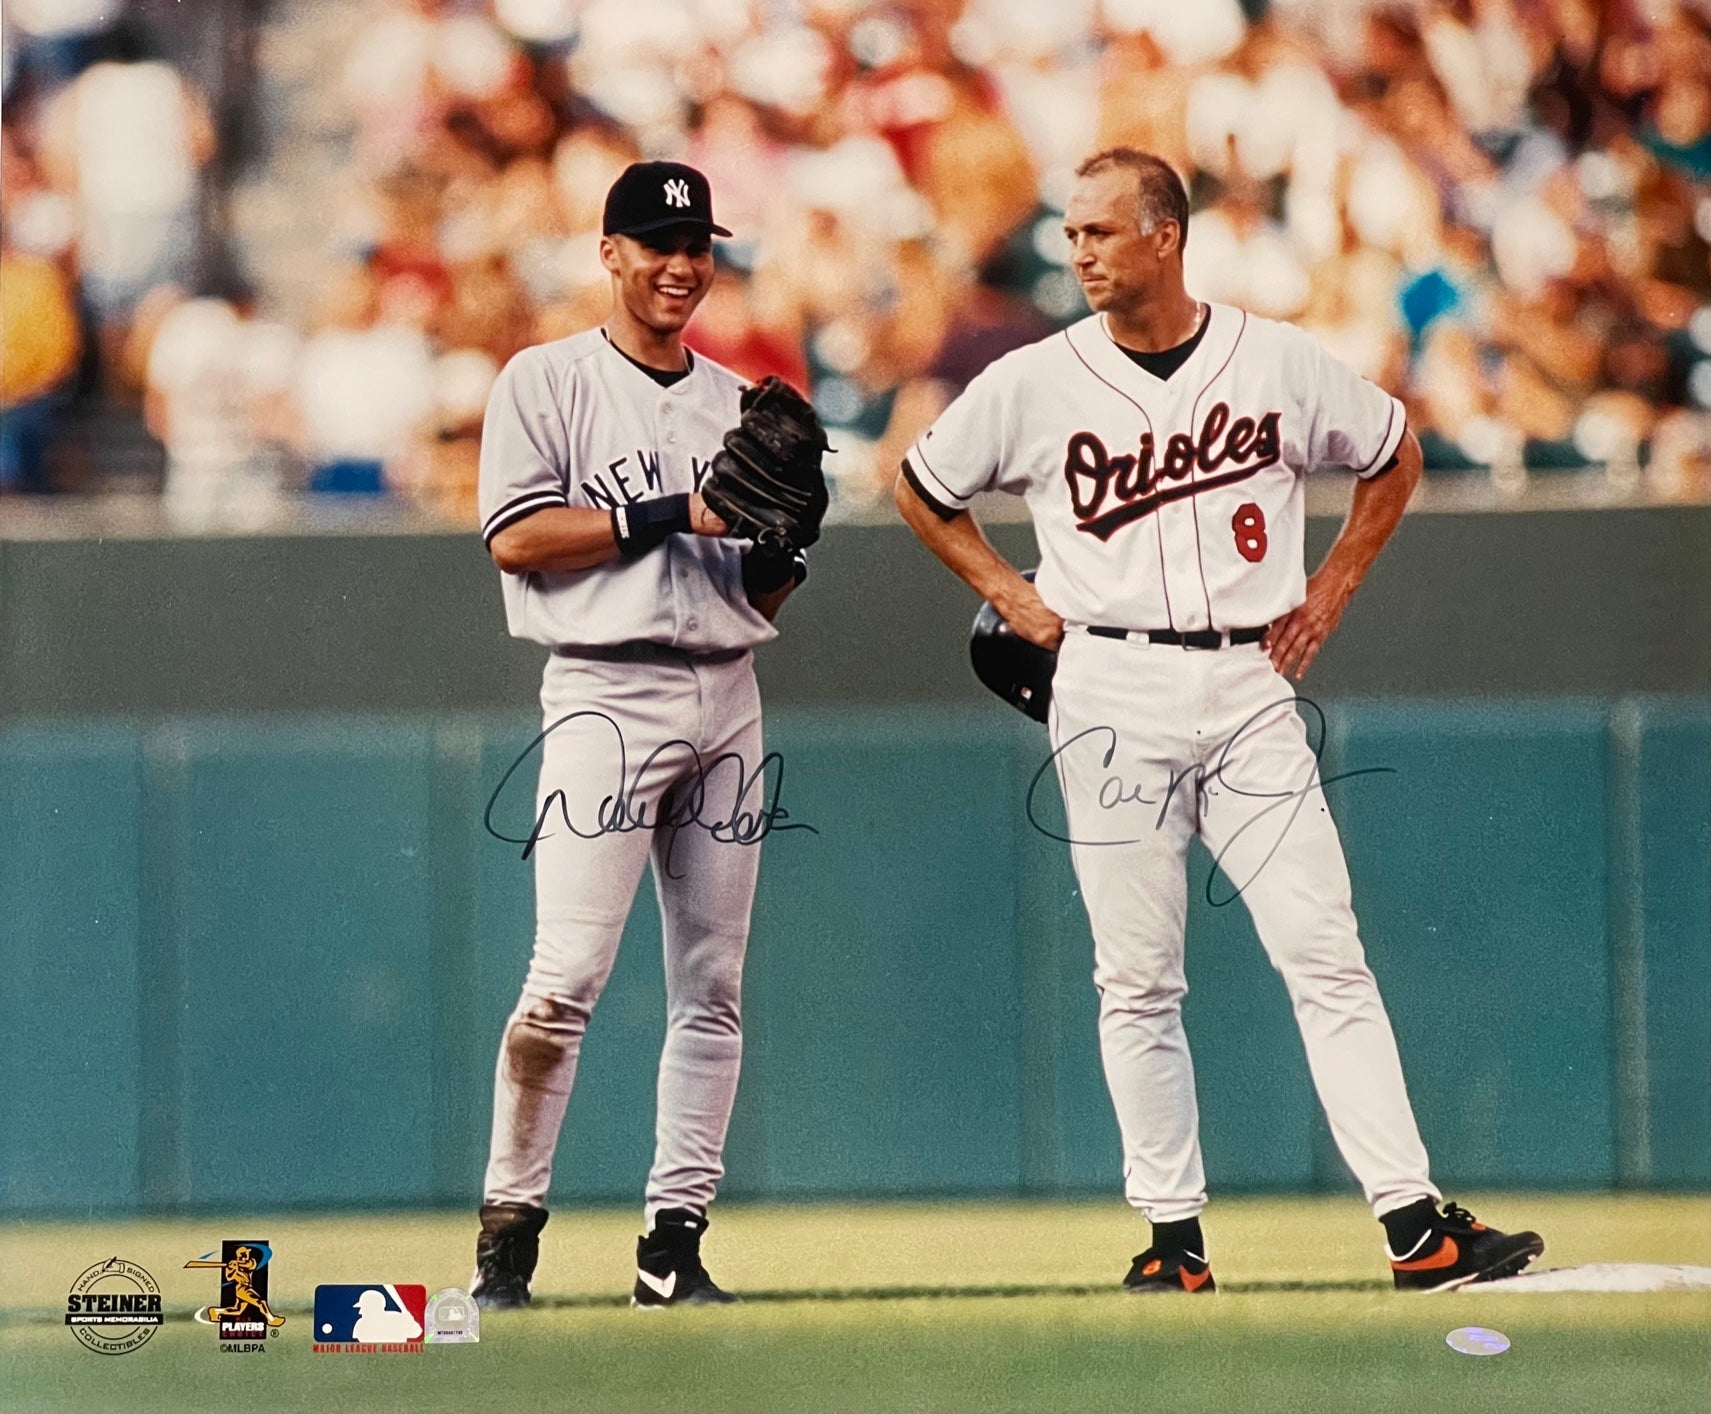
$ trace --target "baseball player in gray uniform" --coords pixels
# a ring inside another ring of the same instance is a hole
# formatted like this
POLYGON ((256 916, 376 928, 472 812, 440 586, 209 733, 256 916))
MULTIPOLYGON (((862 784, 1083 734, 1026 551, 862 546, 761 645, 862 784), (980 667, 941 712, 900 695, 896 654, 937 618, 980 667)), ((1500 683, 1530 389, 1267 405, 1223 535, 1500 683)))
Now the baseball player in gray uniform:
POLYGON ((1311 1072, 1334 1138, 1384 1228, 1397 1287, 1439 1288, 1516 1273, 1544 1248, 1536 1233, 1499 1233, 1439 1198, 1412 1112, 1391 1026, 1358 937, 1346 864, 1285 672, 1305 673, 1404 512, 1422 461, 1401 405, 1295 328, 1192 299, 1182 281, 1189 204, 1179 176, 1157 156, 1117 147, 1084 162, 1064 220, 1074 268, 1094 314, 1059 334, 1005 356, 983 372, 912 447, 897 485, 898 506, 917 535, 1027 642, 1056 653, 1048 720, 1077 876, 1094 935, 1102 1059, 1121 1130, 1127 1199, 1152 1222, 1152 1246, 1135 1258, 1124 1284, 1134 1292, 1215 1290, 1199 1219, 1206 1202, 1192 1067, 1181 1020, 1188 841, 1198 833, 1241 895, 1292 1001, 1311 1072), (1358 474, 1349 522, 1312 579, 1303 574, 1303 480, 1327 465, 1358 474), (1043 561, 1032 584, 994 552, 967 510, 973 496, 992 489, 1024 496, 1032 514, 1043 561))
POLYGON ((589 1018, 607 979, 644 865, 651 861, 663 925, 668 1019, 658 1074, 656 1154, 647 1185, 633 1302, 645 1306, 731 1302, 702 1266, 699 1245, 718 1180, 741 1059, 740 986, 764 821, 761 710, 750 650, 774 637, 773 616, 807 571, 800 555, 742 547, 697 491, 726 431, 739 421, 740 378, 685 348, 681 333, 714 279, 711 237, 731 234, 714 223, 707 179, 683 164, 651 162, 628 167, 607 195, 600 255, 612 281, 613 314, 602 328, 522 351, 502 371, 489 398, 480 457, 480 508, 484 541, 500 571, 509 632, 551 647, 540 690, 544 729, 533 841, 537 933, 527 977, 499 1045, 491 1141, 471 1294, 490 1310, 529 1302, 554 1153, 589 1018))

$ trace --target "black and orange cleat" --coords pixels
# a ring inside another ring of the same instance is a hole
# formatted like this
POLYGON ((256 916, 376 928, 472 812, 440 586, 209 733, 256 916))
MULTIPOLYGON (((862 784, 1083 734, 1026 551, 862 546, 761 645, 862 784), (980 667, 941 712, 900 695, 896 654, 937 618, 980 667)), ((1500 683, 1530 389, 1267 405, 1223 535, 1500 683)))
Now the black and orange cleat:
POLYGON ((1477 1221, 1470 1212, 1451 1202, 1444 1203, 1441 1213, 1432 1211, 1428 1227, 1418 1241, 1401 1253, 1385 1245, 1397 1290, 1439 1291, 1516 1275, 1544 1251, 1544 1240, 1534 1231, 1506 1234, 1477 1221))
POLYGON ((1215 1292, 1216 1286, 1207 1260, 1192 1253, 1163 1251, 1157 1248, 1150 1248, 1134 1258, 1131 1268, 1123 1283, 1124 1290, 1136 1294, 1159 1292, 1215 1292))

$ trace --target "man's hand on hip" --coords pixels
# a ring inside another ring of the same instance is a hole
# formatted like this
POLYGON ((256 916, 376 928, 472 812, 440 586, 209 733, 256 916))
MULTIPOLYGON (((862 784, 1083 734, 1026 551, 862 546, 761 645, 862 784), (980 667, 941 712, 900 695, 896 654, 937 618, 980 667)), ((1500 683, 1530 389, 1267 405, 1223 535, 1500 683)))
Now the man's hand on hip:
POLYGON ((995 598, 993 602, 1000 615, 1017 635, 1040 647, 1055 651, 1060 647, 1064 634, 1064 620, 1044 603, 1034 585, 1018 575, 1013 586, 1000 598, 995 598))
POLYGON ((1301 680, 1338 623, 1353 593, 1353 587, 1339 578, 1321 573, 1309 579, 1304 603, 1274 621, 1262 645, 1268 653, 1275 668, 1282 675, 1301 680))

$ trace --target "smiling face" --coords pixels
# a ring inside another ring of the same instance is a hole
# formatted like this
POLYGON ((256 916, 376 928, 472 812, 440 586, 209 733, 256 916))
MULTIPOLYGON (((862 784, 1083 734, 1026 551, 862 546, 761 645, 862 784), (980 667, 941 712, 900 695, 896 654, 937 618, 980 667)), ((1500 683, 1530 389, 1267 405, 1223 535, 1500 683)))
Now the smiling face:
POLYGON ((1071 246, 1071 264, 1090 307, 1096 311, 1124 312, 1141 308, 1181 281, 1180 227, 1175 220, 1158 221, 1147 231, 1141 224, 1138 182, 1134 173, 1119 166, 1109 166, 1079 178, 1065 211, 1064 229, 1071 246))
POLYGON ((711 286, 715 270, 710 235, 699 227, 673 227, 639 236, 614 235, 602 237, 600 248, 602 263, 613 277, 614 297, 637 322, 659 335, 674 335, 683 329, 711 286))

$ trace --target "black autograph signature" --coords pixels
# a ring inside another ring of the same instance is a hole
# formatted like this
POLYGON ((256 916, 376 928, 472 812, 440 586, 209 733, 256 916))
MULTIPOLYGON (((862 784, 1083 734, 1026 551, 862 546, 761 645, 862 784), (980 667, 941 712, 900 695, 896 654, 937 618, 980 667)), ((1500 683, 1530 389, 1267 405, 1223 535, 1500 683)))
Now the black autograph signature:
POLYGON ((626 745, 617 722, 603 711, 583 710, 562 717, 543 730, 505 771, 487 804, 483 822, 489 834, 506 843, 523 845, 521 858, 528 859, 541 840, 553 837, 544 827, 555 810, 570 834, 590 840, 613 834, 664 828, 670 831, 662 866, 668 877, 682 877, 670 868, 679 833, 690 827, 704 829, 716 842, 753 846, 775 831, 806 830, 817 835, 818 829, 805 822, 791 822, 781 800, 785 761, 779 752, 767 753, 750 774, 741 757, 728 751, 704 763, 692 743, 677 738, 660 744, 644 759, 632 778, 627 771, 626 745), (502 833, 493 823, 494 810, 513 775, 558 729, 582 720, 601 720, 611 727, 617 746, 616 789, 602 798, 590 821, 575 821, 563 790, 554 789, 547 795, 527 837, 519 838, 502 833), (639 786, 659 757, 681 747, 692 759, 691 769, 678 786, 653 803, 638 798, 639 786), (722 771, 731 779, 729 812, 709 819, 708 782, 722 771))
MULTIPOLYGON (((1177 791, 1187 785, 1194 793, 1197 816, 1204 809, 1207 786, 1214 783, 1229 794, 1270 801, 1247 818, 1223 845, 1207 878, 1206 897, 1211 906, 1224 906, 1238 898, 1276 854, 1311 794, 1333 783, 1364 775, 1395 774, 1393 767, 1367 767, 1322 777, 1318 771, 1325 744, 1326 720, 1322 707, 1310 699, 1294 695, 1263 707, 1247 719, 1226 742, 1211 766, 1198 762, 1170 775, 1161 800, 1145 795, 1140 784, 1131 784, 1112 774, 1102 782, 1096 799, 1100 809, 1111 810, 1126 804, 1158 805, 1153 829, 1161 829, 1177 791), (1291 710, 1296 703, 1305 708, 1317 726, 1317 737, 1310 725, 1308 734, 1313 763, 1307 782, 1297 790, 1255 791, 1242 788, 1226 775, 1233 749, 1261 719, 1280 709, 1291 710), (1285 809, 1278 835, 1247 879, 1236 885, 1226 898, 1214 892, 1217 874, 1236 841, 1271 815, 1285 809)), ((1100 726, 1087 729, 1064 741, 1042 764, 1031 780, 1025 802, 1029 823, 1042 834, 1061 842, 1084 847, 1136 844, 1141 839, 1078 840, 1056 832, 1037 817, 1034 802, 1039 784, 1072 746, 1087 739, 1108 736, 1109 742, 1100 763, 1109 769, 1119 741, 1115 728, 1100 726)))

